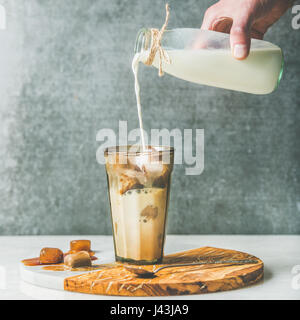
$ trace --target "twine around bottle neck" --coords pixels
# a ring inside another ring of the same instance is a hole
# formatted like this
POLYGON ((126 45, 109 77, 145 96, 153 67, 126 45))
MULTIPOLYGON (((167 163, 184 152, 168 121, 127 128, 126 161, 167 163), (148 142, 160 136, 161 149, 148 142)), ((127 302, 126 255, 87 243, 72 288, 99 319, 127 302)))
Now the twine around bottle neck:
POLYGON ((161 43, 163 35, 167 27, 169 19, 169 6, 170 5, 166 4, 166 16, 165 21, 161 29, 156 29, 154 28, 150 29, 151 33, 151 46, 149 54, 146 61, 144 63, 147 65, 152 65, 154 60, 157 53, 159 54, 159 70, 158 74, 160 77, 164 74, 162 65, 163 61, 164 61, 169 64, 171 63, 171 60, 167 52, 162 48, 161 43))

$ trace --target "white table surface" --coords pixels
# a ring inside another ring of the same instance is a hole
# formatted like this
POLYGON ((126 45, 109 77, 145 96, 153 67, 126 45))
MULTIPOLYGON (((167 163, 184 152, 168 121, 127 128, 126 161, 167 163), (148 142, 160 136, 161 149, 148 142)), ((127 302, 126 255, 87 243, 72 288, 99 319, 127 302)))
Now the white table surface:
MULTIPOLYGON (((205 246, 212 246, 222 248, 233 249, 250 253, 262 259, 265 264, 265 273, 264 280, 255 285, 237 290, 198 295, 164 297, 163 299, 224 299, 291 299, 300 300, 300 236, 296 235, 168 235, 166 241, 165 254, 205 246)), ((90 239, 92 243, 92 249, 97 250, 98 258, 110 256, 113 254, 112 236, 0 236, 0 300, 11 299, 135 299, 118 297, 83 294, 42 288, 24 282, 20 279, 19 264, 21 259, 38 256, 41 247, 59 247, 64 251, 68 249, 70 240, 79 239, 90 239)), ((148 297, 139 299, 157 299, 148 297)))

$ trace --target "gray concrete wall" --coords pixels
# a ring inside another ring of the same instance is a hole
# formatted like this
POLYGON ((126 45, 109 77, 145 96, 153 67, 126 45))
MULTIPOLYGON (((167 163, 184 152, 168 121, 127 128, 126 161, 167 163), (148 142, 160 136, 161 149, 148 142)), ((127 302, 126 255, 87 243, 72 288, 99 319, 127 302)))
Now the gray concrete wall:
MULTIPOLYGON (((107 1, 101 0, 0 0, 7 12, 7 29, 0 32, 0 234, 110 234, 111 230, 105 171, 104 167, 97 164, 95 154, 99 145, 96 141, 96 133, 102 128, 117 129, 119 120, 128 120, 129 129, 138 127, 131 62, 136 34, 139 28, 146 26, 160 27, 164 19, 163 1, 154 0, 107 1)), ((157 72, 150 68, 142 67, 140 74, 145 126, 147 130, 151 128, 201 128, 205 130, 205 170, 201 176, 185 176, 183 166, 175 166, 167 231, 173 233, 259 233, 285 233, 296 234, 300 232, 299 149, 300 30, 293 30, 291 26, 292 15, 289 11, 267 34, 266 39, 281 46, 285 55, 285 69, 282 82, 275 92, 266 96, 258 96, 191 84, 168 76, 158 79, 157 72)), ((200 27, 204 10, 215 1, 173 0, 170 27, 200 27)))

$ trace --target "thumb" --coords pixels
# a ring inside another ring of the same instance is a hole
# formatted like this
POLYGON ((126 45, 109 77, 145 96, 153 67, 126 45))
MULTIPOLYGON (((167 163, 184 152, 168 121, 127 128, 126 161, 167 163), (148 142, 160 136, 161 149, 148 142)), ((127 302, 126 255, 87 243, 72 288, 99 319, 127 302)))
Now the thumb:
POLYGON ((251 40, 250 32, 251 32, 250 22, 246 19, 242 20, 238 19, 239 20, 234 20, 230 32, 230 39, 231 49, 233 57, 239 60, 241 60, 245 59, 249 55, 251 40))

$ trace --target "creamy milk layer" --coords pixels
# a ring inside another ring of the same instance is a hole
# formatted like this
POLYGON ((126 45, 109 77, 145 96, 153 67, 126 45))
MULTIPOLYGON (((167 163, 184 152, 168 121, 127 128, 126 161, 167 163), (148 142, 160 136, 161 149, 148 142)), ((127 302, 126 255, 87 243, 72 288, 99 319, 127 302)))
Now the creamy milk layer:
POLYGON ((135 260, 145 260, 150 261, 161 258, 164 238, 164 231, 166 214, 167 196, 167 188, 150 188, 128 190, 125 194, 120 194, 119 190, 115 188, 110 189, 111 206, 114 234, 115 239, 116 253, 118 257, 135 260))

